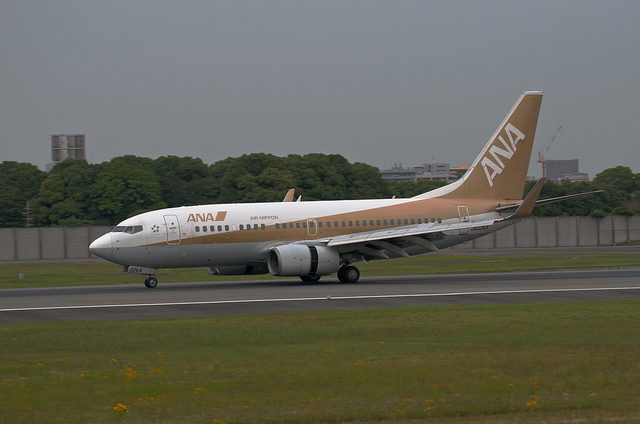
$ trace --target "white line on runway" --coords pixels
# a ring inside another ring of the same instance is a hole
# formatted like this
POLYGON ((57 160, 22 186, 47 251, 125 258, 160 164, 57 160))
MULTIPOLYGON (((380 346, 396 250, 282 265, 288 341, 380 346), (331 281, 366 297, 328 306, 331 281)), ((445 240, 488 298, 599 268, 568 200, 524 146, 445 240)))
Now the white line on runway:
POLYGON ((153 303, 121 304, 89 305, 65 306, 35 307, 0 309, 0 312, 33 311, 108 308, 133 307, 168 306, 178 306, 201 305, 275 302, 315 301, 322 300, 346 300, 369 299, 394 298, 434 297, 451 296, 478 295, 513 294, 544 293, 595 291, 639 290, 640 287, 609 287, 605 288, 542 289, 532 290, 512 290, 490 291, 464 292, 438 293, 408 294, 372 295, 350 296, 339 296, 288 298, 229 300, 205 301, 179 302, 153 303))

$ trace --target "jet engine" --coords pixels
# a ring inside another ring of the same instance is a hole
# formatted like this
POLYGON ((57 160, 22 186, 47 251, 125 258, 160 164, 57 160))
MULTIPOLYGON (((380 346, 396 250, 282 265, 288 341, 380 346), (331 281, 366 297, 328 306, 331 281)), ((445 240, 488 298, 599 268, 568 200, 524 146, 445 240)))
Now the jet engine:
POLYGON ((324 246, 319 246, 300 244, 286 244, 271 248, 268 255, 267 264, 270 273, 275 276, 318 276, 332 274, 336 272, 341 264, 340 254, 334 249, 324 246))

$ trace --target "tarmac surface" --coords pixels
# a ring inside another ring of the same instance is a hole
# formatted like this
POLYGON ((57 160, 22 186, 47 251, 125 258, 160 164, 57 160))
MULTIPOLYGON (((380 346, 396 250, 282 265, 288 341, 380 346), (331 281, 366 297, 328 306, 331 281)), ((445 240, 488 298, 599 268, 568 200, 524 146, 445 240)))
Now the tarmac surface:
POLYGON ((143 284, 129 285, 17 289, 0 290, 0 323, 19 323, 143 319, 215 316, 235 314, 261 314, 289 312, 391 308, 396 307, 549 302, 621 300, 640 300, 640 268, 630 268, 540 271, 507 273, 364 277, 356 284, 340 284, 336 278, 324 278, 317 284, 304 284, 295 279, 248 281, 221 281, 194 283, 160 284, 154 289, 146 289, 143 284))

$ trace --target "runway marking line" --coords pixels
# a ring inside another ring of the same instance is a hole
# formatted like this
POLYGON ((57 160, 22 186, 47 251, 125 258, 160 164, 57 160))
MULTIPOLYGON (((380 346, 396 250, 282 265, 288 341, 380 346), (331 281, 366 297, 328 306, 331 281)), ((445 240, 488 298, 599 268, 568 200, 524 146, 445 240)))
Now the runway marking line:
POLYGON ((247 299, 181 302, 149 303, 123 304, 87 305, 65 306, 37 307, 16 308, 0 309, 0 312, 34 311, 43 310, 60 310, 83 309, 135 307, 170 306, 186 306, 193 305, 254 303, 277 302, 312 301, 327 300, 346 300, 369 299, 392 298, 433 297, 474 295, 505 294, 542 293, 565 292, 596 291, 635 290, 639 290, 640 287, 612 287, 608 288, 583 288, 516 290, 486 291, 470 292, 434 293, 408 294, 371 295, 351 296, 338 296, 289 298, 257 299, 247 299))

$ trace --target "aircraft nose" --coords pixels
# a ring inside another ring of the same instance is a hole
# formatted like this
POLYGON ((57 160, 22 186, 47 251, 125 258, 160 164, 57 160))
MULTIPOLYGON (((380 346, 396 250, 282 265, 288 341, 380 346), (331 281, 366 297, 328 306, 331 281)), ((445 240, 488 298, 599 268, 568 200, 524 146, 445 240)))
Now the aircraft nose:
POLYGON ((89 247, 89 251, 93 254, 106 260, 110 260, 112 256, 112 243, 111 234, 107 233, 98 238, 91 243, 89 247))

